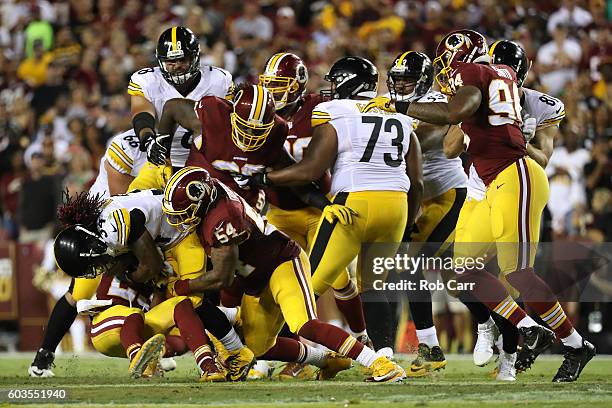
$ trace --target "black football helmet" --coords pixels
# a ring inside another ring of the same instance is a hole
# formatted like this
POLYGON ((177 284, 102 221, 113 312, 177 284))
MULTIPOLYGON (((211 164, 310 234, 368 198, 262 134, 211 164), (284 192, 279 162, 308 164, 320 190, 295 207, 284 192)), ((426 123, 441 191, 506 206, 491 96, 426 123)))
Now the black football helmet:
POLYGON ((325 98, 338 99, 345 99, 356 95, 361 92, 367 91, 376 92, 378 81, 378 71, 374 64, 365 58, 350 56, 341 58, 334 63, 323 79, 332 83, 330 89, 321 91, 321 95, 325 98))
POLYGON ((81 225, 76 225, 67 228, 60 232, 55 239, 54 244, 54 253, 57 266, 68 275, 74 278, 94 278, 98 275, 111 269, 114 264, 114 255, 112 250, 102 241, 101 237, 87 229, 81 225))
POLYGON ((387 84, 390 94, 392 100, 395 100, 411 102, 426 94, 432 86, 434 78, 434 72, 432 63, 429 57, 423 53, 414 51, 409 51, 401 54, 396 58, 388 72, 387 84), (411 92, 407 92, 403 89, 412 84, 414 84, 411 92))
POLYGON ((180 26, 175 26, 164 31, 159 38, 156 50, 156 57, 163 76, 167 81, 173 85, 181 85, 186 83, 191 79, 196 77, 200 72, 200 48, 199 41, 195 34, 187 28, 180 26), (166 66, 167 61, 177 60, 186 58, 188 62, 188 66, 184 71, 176 73, 169 72, 166 66))
POLYGON ((531 61, 528 60, 525 50, 517 43, 509 40, 498 40, 489 47, 489 56, 490 54, 492 64, 502 64, 510 67, 516 72, 519 87, 521 87, 526 77, 531 66, 531 61))

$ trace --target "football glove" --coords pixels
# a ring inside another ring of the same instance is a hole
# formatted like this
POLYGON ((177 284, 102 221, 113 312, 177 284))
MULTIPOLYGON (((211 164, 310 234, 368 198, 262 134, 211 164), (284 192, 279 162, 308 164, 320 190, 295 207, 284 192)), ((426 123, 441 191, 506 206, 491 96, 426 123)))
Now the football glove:
POLYGON ((528 143, 532 140, 535 135, 537 124, 536 119, 533 117, 525 116, 523 119, 523 123, 521 127, 521 130, 526 143, 528 143))
POLYGON ((149 143, 147 147, 147 160, 151 163, 157 165, 164 165, 168 156, 169 150, 166 146, 170 141, 170 135, 168 134, 154 136, 153 138, 149 143))
POLYGON ((261 173, 256 173, 249 177, 249 186, 256 188, 261 188, 261 189, 270 187, 272 184, 270 180, 268 179, 266 171, 261 173))
POLYGON ((241 189, 250 190, 251 188, 252 178, 243 174, 234 172, 230 173, 236 183, 241 189))
POLYGON ((357 213, 352 209, 346 206, 338 204, 331 204, 324 207, 322 215, 329 223, 333 223, 336 219, 343 225, 351 225, 353 222, 353 216, 357 216, 357 213))
POLYGON ((377 96, 369 101, 367 106, 365 110, 366 112, 370 109, 374 107, 378 108, 385 111, 392 112, 396 112, 395 107, 390 98, 383 96, 377 96))

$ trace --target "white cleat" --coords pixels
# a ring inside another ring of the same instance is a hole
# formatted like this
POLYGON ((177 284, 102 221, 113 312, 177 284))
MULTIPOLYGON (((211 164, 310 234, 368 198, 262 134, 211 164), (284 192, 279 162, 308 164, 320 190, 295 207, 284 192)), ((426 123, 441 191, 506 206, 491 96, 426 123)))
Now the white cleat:
POLYGON ((38 369, 40 368, 34 366, 30 366, 28 369, 28 373, 30 377, 37 378, 50 378, 55 376, 51 369, 38 369))
POLYGON ((175 360, 173 358, 169 357, 170 358, 162 358, 160 361, 160 365, 161 369, 165 372, 173 371, 177 368, 177 364, 175 360))
POLYGON ((249 371, 247 376, 247 380, 257 380, 268 379, 271 375, 273 368, 269 362, 264 360, 258 360, 249 371))
POLYGON ((498 372, 495 380, 502 381, 506 381, 511 382, 516 381, 516 372, 515 365, 517 357, 517 353, 509 354, 502 350, 500 350, 500 356, 498 366, 498 372))
POLYGON ((473 356, 474 364, 481 367, 490 363, 494 355, 493 346, 499 334, 497 326, 490 320, 489 322, 482 324, 478 324, 477 340, 474 347, 473 356))

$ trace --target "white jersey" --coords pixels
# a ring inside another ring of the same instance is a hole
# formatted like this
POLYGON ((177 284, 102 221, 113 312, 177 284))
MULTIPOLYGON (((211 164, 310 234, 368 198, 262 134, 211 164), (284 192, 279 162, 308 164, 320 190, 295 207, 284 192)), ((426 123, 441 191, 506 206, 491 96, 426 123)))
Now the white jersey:
MULTIPOLYGON (((164 105, 169 100, 175 98, 185 98, 198 101, 205 96, 216 96, 222 98, 232 94, 233 90, 232 75, 223 69, 211 66, 201 66, 201 79, 195 89, 185 96, 181 95, 174 87, 164 79, 159 67, 141 69, 131 76, 128 88, 128 94, 143 96, 154 105, 158 121, 161 117, 164 105)), ((183 167, 187 159, 193 137, 192 132, 179 126, 173 136, 170 153, 171 164, 176 167, 183 167)))
POLYGON ((336 130, 338 142, 338 152, 332 173, 332 182, 331 193, 379 190, 402 191, 409 192, 410 182, 406 173, 405 157, 409 148, 411 132, 414 128, 414 120, 404 115, 383 111, 377 108, 371 108, 365 113, 368 100, 358 100, 345 99, 323 102, 315 107, 312 114, 312 127, 329 122, 336 130))
POLYGON ((110 192, 108 184, 108 175, 105 166, 105 162, 120 173, 136 177, 141 169, 147 161, 146 152, 140 151, 139 144, 139 140, 136 136, 134 130, 130 130, 114 136, 111 140, 101 161, 98 175, 94 183, 89 190, 89 194, 98 194, 105 198, 110 197, 110 192))
MULTIPOLYGON (((463 169, 461 158, 448 159, 444 153, 442 148, 439 149, 433 149, 423 153, 423 181, 424 185, 423 200, 428 200, 438 196, 454 188, 462 188, 467 186, 467 177, 463 169)), ((444 94, 434 91, 430 91, 415 102, 418 103, 437 102, 446 103, 448 99, 444 94)))
MULTIPOLYGON (((565 116, 565 110, 563 102, 558 99, 541 92, 527 88, 522 88, 524 95, 522 102, 523 111, 528 115, 536 119, 536 130, 540 130, 550 126, 558 126, 565 116)), ((486 191, 486 187, 483 181, 479 177, 473 164, 471 164, 469 172, 467 194, 468 199, 473 199, 480 201, 485 198, 486 191)))
POLYGON ((167 222, 167 218, 162 209, 163 190, 143 190, 110 197, 106 202, 97 222, 97 229, 104 242, 112 249, 118 253, 129 251, 128 245, 130 241, 130 231, 137 229, 141 229, 142 225, 136 225, 139 221, 144 222, 144 226, 161 249, 165 250, 174 246, 189 234, 187 234, 172 226, 167 222), (144 218, 138 216, 137 211, 141 212, 144 218))

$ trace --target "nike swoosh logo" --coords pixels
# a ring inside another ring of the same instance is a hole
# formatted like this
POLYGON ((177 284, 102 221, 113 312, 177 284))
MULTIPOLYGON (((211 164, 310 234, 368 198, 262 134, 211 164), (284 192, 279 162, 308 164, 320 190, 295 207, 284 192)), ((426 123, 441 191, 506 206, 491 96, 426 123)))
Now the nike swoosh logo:
POLYGON ((562 108, 560 106, 560 108, 556 110, 556 114, 559 114, 561 112, 562 108))
POLYGON ((528 345, 530 344, 526 345, 530 348, 529 349, 533 350, 537 344, 539 339, 539 333, 538 335, 533 343, 534 344, 528 345))
POLYGON ((506 183, 501 183, 503 184, 497 185, 497 189, 498 189, 504 185, 506 183))

